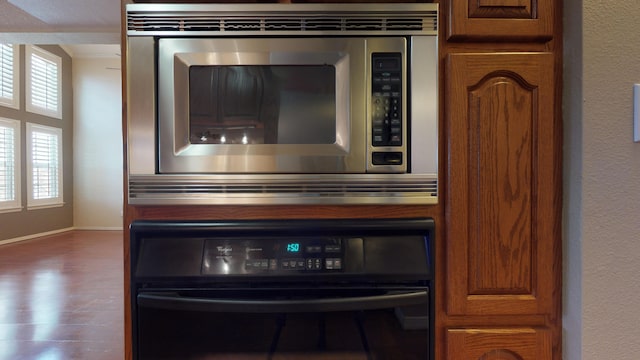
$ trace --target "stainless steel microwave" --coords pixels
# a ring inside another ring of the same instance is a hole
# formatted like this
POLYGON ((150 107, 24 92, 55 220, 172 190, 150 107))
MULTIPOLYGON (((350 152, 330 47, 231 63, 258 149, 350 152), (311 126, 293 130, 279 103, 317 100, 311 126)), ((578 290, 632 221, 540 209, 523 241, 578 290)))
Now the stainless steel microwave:
POLYGON ((128 4, 127 9, 127 138, 129 204, 230 204, 377 203, 436 203, 438 190, 438 79, 437 4, 128 4))

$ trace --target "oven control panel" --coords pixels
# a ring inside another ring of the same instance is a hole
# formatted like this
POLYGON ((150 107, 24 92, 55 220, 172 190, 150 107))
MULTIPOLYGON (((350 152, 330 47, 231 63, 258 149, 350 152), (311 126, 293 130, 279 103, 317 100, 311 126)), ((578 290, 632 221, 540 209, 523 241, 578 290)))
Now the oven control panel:
POLYGON ((338 272, 343 270, 345 265, 344 245, 349 239, 330 237, 325 238, 301 238, 243 239, 206 239, 202 264, 202 274, 207 275, 234 275, 264 273, 282 274, 302 272, 307 273, 315 273, 338 272))

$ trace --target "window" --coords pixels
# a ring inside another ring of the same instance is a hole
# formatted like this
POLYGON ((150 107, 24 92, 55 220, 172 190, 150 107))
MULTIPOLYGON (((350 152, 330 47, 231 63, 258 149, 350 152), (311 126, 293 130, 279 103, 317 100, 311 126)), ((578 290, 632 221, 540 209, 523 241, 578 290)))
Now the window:
POLYGON ((19 63, 19 47, 16 45, 6 44, 0 43, 0 105, 15 108, 19 108, 19 63))
POLYGON ((4 118, 0 118, 0 211, 4 211, 20 209, 21 205, 20 176, 20 170, 19 166, 20 162, 20 122, 4 118))
POLYGON ((63 205, 62 150, 62 129, 29 123, 26 124, 27 138, 27 150, 28 162, 27 167, 28 185, 28 198, 27 203, 28 207, 51 206, 59 206, 63 205))
POLYGON ((58 56, 52 54, 34 46, 26 46, 26 97, 27 95, 26 107, 27 111, 47 116, 58 118, 62 118, 61 103, 61 83, 62 59, 58 56))

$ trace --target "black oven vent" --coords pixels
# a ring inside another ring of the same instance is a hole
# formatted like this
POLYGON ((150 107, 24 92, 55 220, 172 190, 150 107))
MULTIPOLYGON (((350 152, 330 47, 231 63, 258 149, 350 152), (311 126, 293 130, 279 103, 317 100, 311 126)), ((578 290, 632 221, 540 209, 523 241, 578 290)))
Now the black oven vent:
POLYGON ((127 10, 127 27, 129 36, 142 35, 160 35, 186 36, 191 33, 195 35, 248 35, 255 36, 286 33, 290 35, 313 35, 313 33, 336 34, 344 33, 365 35, 380 32, 396 32, 403 35, 416 34, 435 34, 437 30, 437 10, 408 12, 400 10, 396 12, 391 10, 379 11, 291 11, 228 11, 206 10, 211 8, 203 6, 201 10, 167 12, 152 8, 145 10, 127 10))

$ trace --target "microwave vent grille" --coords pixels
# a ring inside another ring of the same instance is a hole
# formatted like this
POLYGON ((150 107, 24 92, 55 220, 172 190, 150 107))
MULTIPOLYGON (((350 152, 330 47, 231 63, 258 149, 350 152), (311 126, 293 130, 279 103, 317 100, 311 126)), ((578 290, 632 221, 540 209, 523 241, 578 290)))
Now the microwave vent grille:
POLYGON ((334 202, 340 200, 345 203, 436 203, 438 194, 437 179, 402 181, 308 181, 295 183, 272 181, 263 182, 243 181, 236 182, 226 181, 219 182, 208 180, 186 180, 182 179, 173 181, 166 179, 161 181, 151 178, 129 179, 129 201, 133 204, 213 204, 222 203, 235 204, 312 203, 334 202))
POLYGON ((268 11, 250 13, 246 12, 206 11, 206 7, 200 11, 185 11, 163 12, 152 9, 146 10, 131 10, 127 12, 127 27, 129 36, 160 35, 186 36, 195 35, 237 36, 245 34, 253 36, 283 34, 300 36, 318 34, 346 34, 363 35, 379 33, 414 34, 435 35, 437 31, 437 10, 416 12, 336 12, 326 11, 320 14, 316 12, 288 12, 276 13, 268 11))

